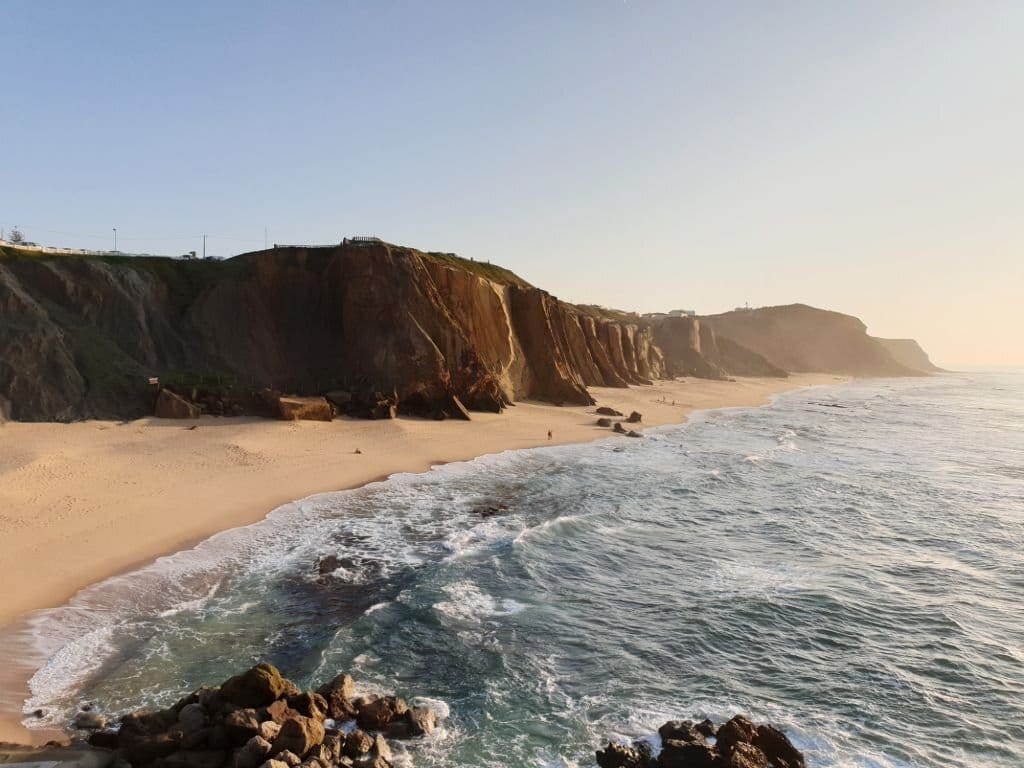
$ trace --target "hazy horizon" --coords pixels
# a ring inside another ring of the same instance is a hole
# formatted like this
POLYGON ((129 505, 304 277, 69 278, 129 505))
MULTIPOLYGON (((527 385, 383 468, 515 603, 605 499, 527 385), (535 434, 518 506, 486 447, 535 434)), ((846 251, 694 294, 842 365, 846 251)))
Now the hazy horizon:
POLYGON ((500 263, 563 299, 645 312, 684 308, 710 314, 738 307, 804 303, 859 316, 874 336, 917 339, 938 366, 1023 366, 1024 222, 1024 4, 935 2, 815 4, 581 2, 498 4, 196 3, 166 5, 11 2, 0 7, 6 33, 0 68, 8 109, 1 132, 7 184, 0 188, 0 224, 42 244, 108 249, 116 226, 120 250, 175 255, 191 250, 230 255, 278 243, 327 243, 355 233, 500 263))

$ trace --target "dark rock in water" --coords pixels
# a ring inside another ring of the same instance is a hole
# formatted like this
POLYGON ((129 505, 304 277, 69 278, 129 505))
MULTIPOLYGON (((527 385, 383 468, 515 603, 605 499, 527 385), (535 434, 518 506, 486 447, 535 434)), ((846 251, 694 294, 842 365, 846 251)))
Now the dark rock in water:
POLYGON ((694 726, 695 730, 702 735, 706 737, 714 737, 717 732, 717 726, 709 719, 705 719, 694 726))
POLYGON ((727 758, 723 754, 722 761, 726 768, 768 768, 768 760, 765 754, 758 748, 752 744, 744 742, 736 743, 727 758))
POLYGON ((650 743, 646 741, 634 741, 632 746, 639 756, 642 764, 648 768, 657 768, 657 761, 653 753, 653 749, 650 743))
POLYGON ((626 434, 627 437, 635 438, 639 438, 642 437, 642 434, 637 432, 634 430, 629 430, 626 434))
POLYGON ((642 421, 642 415, 636 411, 632 411, 627 419, 626 418, 627 423, 638 423, 642 421))
POLYGON ((355 729, 347 734, 343 750, 344 755, 356 759, 368 754, 373 746, 374 740, 372 736, 359 729, 355 729))
POLYGON ((606 417, 602 417, 597 420, 596 425, 600 427, 611 427, 612 423, 611 419, 606 417))
POLYGON ((621 422, 615 422, 614 426, 613 428, 614 432, 621 434, 625 434, 626 432, 625 428, 623 427, 621 422))
POLYGON ((91 746, 103 749, 114 750, 119 747, 119 736, 118 732, 110 730, 101 730, 93 732, 89 735, 88 742, 91 746))
POLYGON ((328 683, 319 688, 318 692, 325 700, 327 704, 327 713, 330 718, 339 721, 349 719, 355 716, 355 710, 350 702, 355 694, 353 678, 346 674, 340 674, 328 683))
POLYGON ((659 728, 658 733, 663 740, 675 740, 687 742, 696 742, 703 741, 703 737, 690 720, 673 720, 666 723, 659 728))
POLYGON ((498 502, 497 503, 487 504, 479 506, 473 509, 472 512, 483 518, 488 518, 499 514, 508 510, 508 505, 498 502))
POLYGON ((752 743, 761 750, 776 768, 805 768, 805 762, 803 754, 795 748, 787 736, 781 731, 769 725, 759 725, 752 743))
POLYGON ((93 711, 81 711, 76 714, 73 722, 74 728, 85 730, 101 730, 106 726, 107 722, 105 716, 93 711))
POLYGON ((229 679, 221 686, 221 694, 226 701, 241 707, 264 707, 274 702, 285 692, 285 683, 279 671, 271 665, 266 663, 261 663, 244 673, 229 679))
POLYGON ((421 735, 428 735, 435 729, 435 715, 433 711, 427 707, 418 706, 409 709, 406 713, 405 718, 410 735, 418 736, 421 735))
POLYGON ((392 722, 405 715, 409 708, 403 699, 392 696, 386 696, 369 701, 358 708, 357 719, 359 726, 365 730, 382 730, 392 722))
POLYGON ((596 752, 596 760, 600 768, 646 768, 644 757, 640 752, 633 748, 613 742, 609 742, 605 749, 596 752))
POLYGON ((741 743, 752 744, 757 732, 755 725, 748 719, 740 714, 732 718, 719 728, 716 737, 716 745, 724 758, 728 758, 737 745, 741 743))
POLYGON ((605 406, 601 406, 596 409, 596 413, 600 415, 607 416, 620 417, 624 414, 612 408, 605 406))
POLYGON ((273 744, 273 752, 276 753, 287 749, 303 758, 316 746, 322 743, 325 736, 325 730, 323 724, 316 719, 299 715, 294 715, 285 720, 281 725, 281 729, 273 744))
POLYGON ((658 759, 658 765, 662 768, 721 768, 719 761, 719 755, 715 747, 702 742, 693 742, 671 739, 663 740, 663 747, 658 759))
POLYGON ((327 575, 337 570, 341 565, 341 558, 335 555, 327 555, 319 559, 317 566, 317 570, 320 575, 327 575))

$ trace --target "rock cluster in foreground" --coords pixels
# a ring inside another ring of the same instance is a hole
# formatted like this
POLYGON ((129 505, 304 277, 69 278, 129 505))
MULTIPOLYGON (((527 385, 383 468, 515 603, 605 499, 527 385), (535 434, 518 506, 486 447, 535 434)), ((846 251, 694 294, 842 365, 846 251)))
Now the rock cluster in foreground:
MULTIPOLYGON (((123 716, 119 730, 94 730, 88 742, 96 747, 116 750, 120 760, 133 768, 326 768, 360 765, 375 768, 391 766, 392 753, 383 733, 400 738, 429 734, 435 727, 434 713, 426 707, 409 707, 403 699, 392 696, 355 698, 353 679, 343 674, 313 692, 300 690, 271 665, 264 663, 228 680, 220 686, 200 688, 168 709, 153 712, 139 711, 123 716), (356 721, 350 731, 331 726, 356 721)), ((93 721, 91 727, 102 728, 103 723, 93 721)))
POLYGON ((631 746, 612 743, 596 754, 597 763, 602 768, 805 768, 804 756, 793 745, 784 733, 770 725, 757 725, 739 714, 718 728, 709 719, 696 724, 688 720, 667 722, 658 731, 662 744, 661 752, 656 756, 647 742, 638 742, 631 746))

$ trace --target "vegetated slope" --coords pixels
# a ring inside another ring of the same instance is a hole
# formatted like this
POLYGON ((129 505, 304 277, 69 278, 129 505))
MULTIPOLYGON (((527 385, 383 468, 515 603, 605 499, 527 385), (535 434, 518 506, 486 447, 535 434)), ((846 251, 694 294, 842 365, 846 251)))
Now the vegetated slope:
POLYGON ((922 372, 896 361, 886 346, 867 334, 865 324, 856 317, 800 304, 736 311, 705 317, 704 321, 714 329, 718 336, 724 336, 767 359, 771 364, 791 372, 817 371, 859 376, 898 376, 917 375, 922 372))

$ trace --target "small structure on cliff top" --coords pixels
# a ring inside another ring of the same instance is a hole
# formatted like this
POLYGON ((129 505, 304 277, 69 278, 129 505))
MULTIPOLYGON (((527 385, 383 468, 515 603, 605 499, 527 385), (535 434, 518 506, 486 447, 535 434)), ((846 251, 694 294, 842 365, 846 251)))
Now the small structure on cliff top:
POLYGON ((350 238, 344 238, 342 244, 345 245, 349 244, 358 245, 374 244, 383 242, 378 236, 354 236, 350 238))

